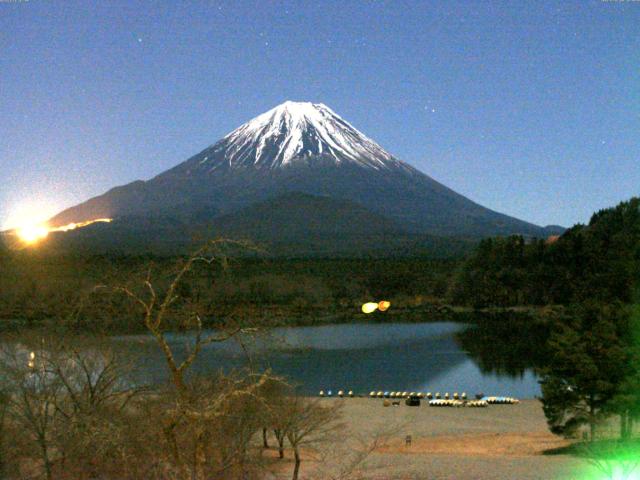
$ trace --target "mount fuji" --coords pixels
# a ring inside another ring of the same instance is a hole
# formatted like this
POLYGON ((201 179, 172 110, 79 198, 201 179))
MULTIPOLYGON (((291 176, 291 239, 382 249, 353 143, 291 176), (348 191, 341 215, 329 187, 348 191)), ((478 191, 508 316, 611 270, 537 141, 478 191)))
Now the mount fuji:
POLYGON ((120 220, 135 218, 140 224, 154 225, 153 219, 171 218, 182 224, 212 226, 224 233, 234 233, 234 225, 241 223, 243 233, 251 237, 251 225, 267 222, 273 237, 292 229, 280 223, 299 222, 295 229, 302 237, 307 230, 313 236, 313 225, 323 222, 336 235, 341 235, 340 219, 328 215, 318 218, 319 202, 338 215, 369 217, 360 234, 365 236, 383 224, 385 232, 471 237, 515 234, 543 237, 558 231, 556 227, 542 227, 490 210, 457 193, 389 153, 323 104, 287 101, 245 123, 211 146, 183 162, 147 181, 138 181, 118 187, 58 214, 48 222, 54 226, 100 218, 114 218, 113 226, 120 220), (296 202, 304 204, 304 210, 289 216, 286 212, 301 207, 296 202), (252 218, 255 209, 262 213, 252 218), (256 220, 247 225, 247 217, 256 220))

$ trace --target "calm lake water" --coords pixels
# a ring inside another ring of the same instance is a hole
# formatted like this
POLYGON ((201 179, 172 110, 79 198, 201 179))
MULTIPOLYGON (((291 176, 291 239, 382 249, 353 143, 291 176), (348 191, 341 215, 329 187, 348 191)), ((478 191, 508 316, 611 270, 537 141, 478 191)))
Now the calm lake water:
MULTIPOLYGON (((479 392, 489 395, 504 395, 530 399, 540 393, 536 377, 531 368, 493 369, 484 362, 475 360, 480 356, 462 348, 473 348, 474 326, 457 323, 440 322, 433 323, 352 324, 305 327, 279 328, 257 338, 243 337, 242 342, 234 341, 206 346, 193 366, 195 373, 203 375, 223 369, 227 370, 252 366, 256 368, 270 367, 275 373, 285 376, 305 394, 316 394, 320 390, 352 390, 357 394, 368 394, 370 390, 441 392, 467 392, 470 396, 479 392)), ((116 344, 130 355, 138 357, 140 366, 135 375, 139 381, 160 383, 168 379, 163 357, 151 339, 146 336, 116 336, 116 344)), ((185 335, 171 335, 170 342, 181 357, 193 339, 185 335)), ((500 359, 500 352, 492 351, 490 355, 500 359)))

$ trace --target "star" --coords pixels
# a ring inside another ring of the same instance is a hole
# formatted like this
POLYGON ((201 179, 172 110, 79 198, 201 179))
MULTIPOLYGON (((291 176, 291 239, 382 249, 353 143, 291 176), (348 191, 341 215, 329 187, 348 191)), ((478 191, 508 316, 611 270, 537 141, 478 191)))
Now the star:
POLYGON ((137 38, 138 43, 142 43, 143 39, 139 37, 138 40, 137 38))

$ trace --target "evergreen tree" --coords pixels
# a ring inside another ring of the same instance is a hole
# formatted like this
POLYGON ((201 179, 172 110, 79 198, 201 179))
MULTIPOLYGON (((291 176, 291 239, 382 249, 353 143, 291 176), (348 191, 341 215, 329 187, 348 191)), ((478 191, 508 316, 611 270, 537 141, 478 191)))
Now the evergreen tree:
POLYGON ((613 413, 620 415, 620 435, 621 439, 626 440, 630 439, 632 435, 634 422, 640 419, 640 304, 636 303, 630 309, 628 332, 626 339, 626 347, 627 359, 626 364, 625 377, 621 384, 618 392, 612 399, 608 407, 613 413))
POLYGON ((548 346, 550 354, 549 364, 541 370, 542 399, 544 412, 552 432, 568 436, 573 435, 580 425, 589 424, 591 440, 594 438, 596 425, 599 420, 611 412, 606 406, 620 390, 627 372, 628 352, 623 340, 626 311, 620 304, 604 305, 593 303, 587 303, 570 310, 568 317, 558 322, 550 338, 548 346))

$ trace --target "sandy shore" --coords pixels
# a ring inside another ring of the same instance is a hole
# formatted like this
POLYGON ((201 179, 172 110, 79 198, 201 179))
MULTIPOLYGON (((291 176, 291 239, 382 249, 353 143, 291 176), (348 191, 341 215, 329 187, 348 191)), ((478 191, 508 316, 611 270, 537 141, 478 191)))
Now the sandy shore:
MULTIPOLYGON (((588 465, 585 461, 564 455, 543 455, 544 451, 568 445, 566 441, 549 433, 540 403, 535 400, 526 400, 516 405, 492 405, 486 408, 443 408, 429 407, 424 403, 419 407, 383 407, 382 400, 357 398, 344 400, 344 439, 358 437, 365 441, 381 433, 384 443, 369 456, 360 472, 364 478, 378 479, 491 480, 496 479, 547 480, 566 480, 583 478, 588 465), (406 435, 411 435, 411 445, 406 445, 406 435)), ((303 478, 331 478, 330 473, 323 474, 324 465, 309 461, 303 469, 303 478)), ((326 398, 327 403, 341 401, 326 398)))

